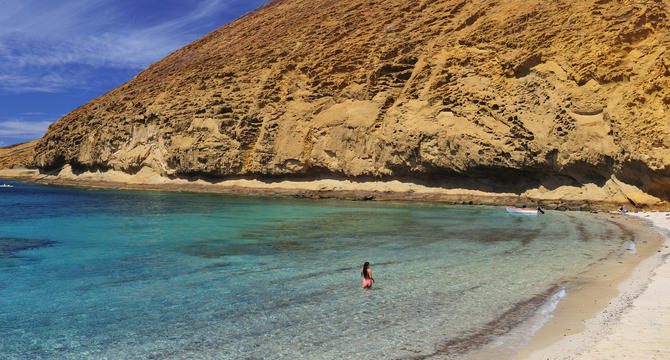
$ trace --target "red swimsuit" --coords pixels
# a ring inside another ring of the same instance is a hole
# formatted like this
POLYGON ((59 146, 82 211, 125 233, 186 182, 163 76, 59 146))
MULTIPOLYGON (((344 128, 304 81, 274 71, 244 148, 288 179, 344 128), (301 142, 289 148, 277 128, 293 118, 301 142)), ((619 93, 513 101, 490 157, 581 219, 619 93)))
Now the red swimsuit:
POLYGON ((365 288, 371 288, 372 286, 373 281, 372 278, 372 270, 368 268, 368 277, 363 277, 362 282, 362 287, 365 288))

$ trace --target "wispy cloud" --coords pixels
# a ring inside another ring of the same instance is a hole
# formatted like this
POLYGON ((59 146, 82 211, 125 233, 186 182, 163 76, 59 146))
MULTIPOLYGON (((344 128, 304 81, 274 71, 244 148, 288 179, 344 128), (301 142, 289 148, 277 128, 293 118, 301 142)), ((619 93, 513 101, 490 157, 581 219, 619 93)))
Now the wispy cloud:
POLYGON ((41 137, 52 122, 50 121, 26 121, 13 119, 11 120, 0 120, 0 137, 35 139, 41 137))
POLYGON ((48 73, 34 74, 30 74, 4 75, 0 73, 0 90, 10 93, 41 92, 51 93, 60 91, 64 88, 78 85, 78 80, 71 78, 65 78, 58 74, 47 72, 48 73))
MULTIPOLYGON (((96 75, 96 69, 103 68, 140 70, 200 36, 222 24, 220 18, 232 3, 243 3, 243 0, 197 0, 186 2, 167 2, 179 7, 178 14, 169 14, 151 19, 147 10, 138 8, 141 4, 152 3, 147 1, 91 0, 70 0, 54 1, 32 0, 3 0, 0 15, 0 92, 55 92, 72 87, 85 86, 96 75)), ((248 4, 262 2, 257 0, 246 0, 248 4)), ((156 6, 163 5, 157 1, 156 6)))

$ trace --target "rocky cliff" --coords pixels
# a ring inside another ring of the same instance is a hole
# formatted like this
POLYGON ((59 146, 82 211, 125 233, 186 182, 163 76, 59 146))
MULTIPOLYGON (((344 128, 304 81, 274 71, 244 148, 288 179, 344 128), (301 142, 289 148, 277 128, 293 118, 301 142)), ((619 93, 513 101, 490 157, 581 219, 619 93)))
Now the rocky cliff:
POLYGON ((181 49, 137 75, 133 80, 65 116, 51 127, 36 148, 35 164, 48 171, 69 164, 75 169, 119 170, 132 173, 148 167, 165 176, 221 178, 250 177, 281 177, 404 178, 438 184, 448 179, 503 187, 555 187, 565 184, 601 184, 613 177, 665 199, 670 198, 670 69, 668 0, 523 1, 519 0, 277 0, 181 49))
POLYGON ((0 147, 0 169, 9 169, 19 167, 25 167, 32 166, 34 157, 35 156, 34 149, 37 143, 36 139, 35 141, 27 142, 5 147, 0 147))

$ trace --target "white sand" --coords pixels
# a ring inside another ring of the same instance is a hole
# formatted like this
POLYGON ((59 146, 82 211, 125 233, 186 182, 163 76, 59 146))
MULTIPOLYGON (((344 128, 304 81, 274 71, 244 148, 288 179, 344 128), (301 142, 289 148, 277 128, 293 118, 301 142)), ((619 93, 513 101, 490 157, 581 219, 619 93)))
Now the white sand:
POLYGON ((531 353, 526 359, 670 359, 670 264, 668 260, 670 253, 668 248, 670 229, 670 212, 642 212, 631 215, 650 220, 659 231, 665 235, 665 244, 661 252, 643 262, 633 275, 631 280, 620 286, 621 295, 612 301, 609 306, 594 318, 585 322, 586 330, 566 337, 550 346, 531 353), (649 266, 656 266, 651 277, 645 280, 644 276, 649 266))

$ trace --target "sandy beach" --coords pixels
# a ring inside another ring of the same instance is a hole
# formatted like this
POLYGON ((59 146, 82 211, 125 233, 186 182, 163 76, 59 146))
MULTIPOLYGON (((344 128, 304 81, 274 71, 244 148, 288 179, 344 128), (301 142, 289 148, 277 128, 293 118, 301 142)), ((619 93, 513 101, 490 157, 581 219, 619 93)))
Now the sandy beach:
MULTIPOLYGON (((670 359, 670 306, 667 301, 670 296, 670 271, 668 243, 668 234, 670 234, 670 212, 640 212, 629 215, 645 220, 664 236, 662 247, 638 264, 629 277, 620 282, 616 290, 616 295, 590 318, 586 316, 593 304, 580 294, 571 298, 567 297, 565 303, 560 306, 547 326, 538 332, 527 348, 518 355, 520 359, 670 359), (576 330, 574 325, 582 323, 576 330)), ((597 290, 596 297, 602 299, 610 298, 611 293, 608 289, 589 286, 590 292, 597 290)), ((612 283, 618 282, 615 278, 612 283)))

